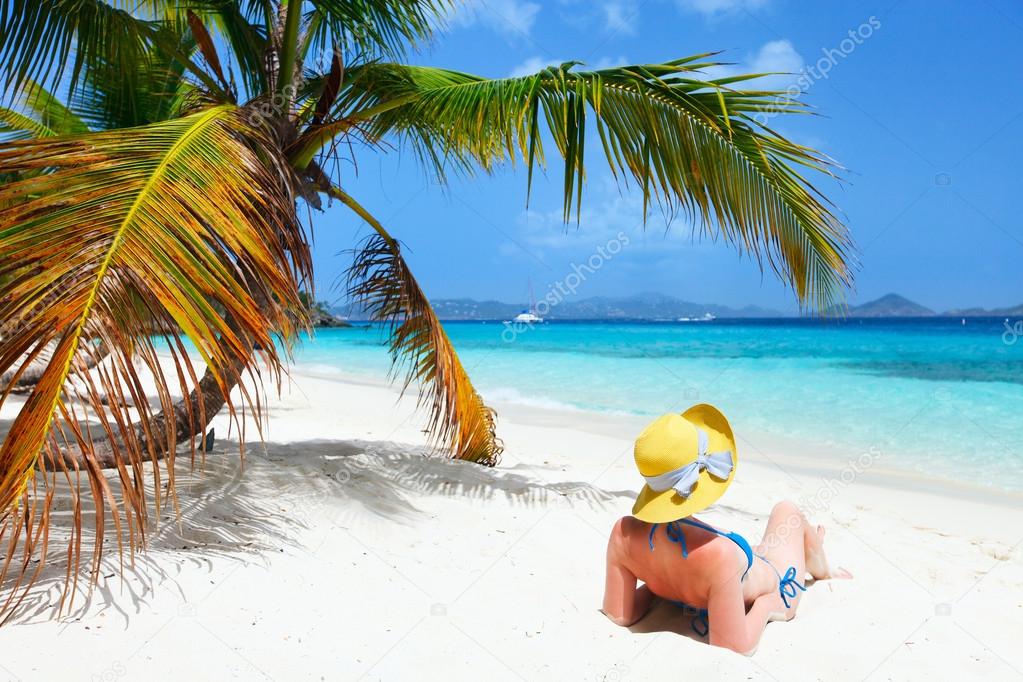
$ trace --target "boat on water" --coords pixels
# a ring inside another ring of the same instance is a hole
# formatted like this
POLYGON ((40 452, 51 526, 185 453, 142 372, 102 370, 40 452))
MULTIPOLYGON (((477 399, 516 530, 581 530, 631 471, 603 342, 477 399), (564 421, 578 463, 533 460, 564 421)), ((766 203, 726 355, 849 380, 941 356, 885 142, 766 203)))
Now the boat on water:
POLYGON ((524 310, 513 319, 513 322, 518 323, 534 324, 544 322, 543 318, 536 314, 531 310, 524 310))
POLYGON ((709 322, 715 320, 716 316, 709 312, 707 312, 701 317, 679 317, 677 321, 680 322, 709 322))
POLYGON ((528 284, 529 296, 529 304, 528 308, 519 313, 512 321, 505 323, 526 324, 536 324, 543 323, 544 319, 536 313, 536 304, 532 284, 530 279, 528 284))

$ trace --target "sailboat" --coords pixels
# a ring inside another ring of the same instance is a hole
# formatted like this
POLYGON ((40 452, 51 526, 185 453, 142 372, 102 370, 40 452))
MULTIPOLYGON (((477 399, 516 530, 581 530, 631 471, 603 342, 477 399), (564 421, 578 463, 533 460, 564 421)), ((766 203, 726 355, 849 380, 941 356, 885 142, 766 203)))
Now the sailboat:
POLYGON ((536 306, 531 277, 528 284, 529 292, 529 307, 518 314, 513 321, 514 323, 533 324, 541 323, 545 320, 536 313, 536 306))
POLYGON ((716 320, 716 316, 709 312, 705 312, 702 317, 686 317, 688 316, 679 317, 677 321, 682 322, 710 322, 716 320))

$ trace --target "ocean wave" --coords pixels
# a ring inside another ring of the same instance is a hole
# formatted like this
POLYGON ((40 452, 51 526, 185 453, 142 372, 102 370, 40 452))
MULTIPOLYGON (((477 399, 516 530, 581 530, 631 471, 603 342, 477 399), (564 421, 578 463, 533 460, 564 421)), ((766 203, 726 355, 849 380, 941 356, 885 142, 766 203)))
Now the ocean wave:
POLYGON ((524 405, 538 408, 580 412, 586 411, 579 406, 556 400, 542 397, 523 394, 520 390, 510 387, 498 387, 479 391, 486 402, 500 402, 524 405))
POLYGON ((614 409, 606 408, 599 405, 584 405, 571 403, 534 395, 528 395, 515 388, 505 386, 501 387, 479 390, 486 403, 494 402, 514 404, 543 409, 572 412, 596 412, 615 415, 631 415, 635 413, 614 409))

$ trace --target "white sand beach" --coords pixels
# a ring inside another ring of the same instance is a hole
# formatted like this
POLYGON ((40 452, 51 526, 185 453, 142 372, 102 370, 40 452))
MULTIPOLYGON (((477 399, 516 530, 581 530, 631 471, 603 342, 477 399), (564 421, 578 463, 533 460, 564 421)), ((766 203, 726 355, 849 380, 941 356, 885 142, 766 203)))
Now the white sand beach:
MULTIPOLYGON (((810 585, 795 621, 770 624, 754 657, 711 647, 691 632, 689 618, 664 602, 631 629, 616 627, 600 612, 607 531, 615 519, 628 513, 639 484, 630 449, 643 419, 496 404, 506 451, 496 469, 424 456, 423 416, 392 388, 293 373, 282 399, 271 402, 265 447, 252 432, 242 474, 225 415, 216 419, 217 445, 202 472, 188 473, 187 456, 179 459, 180 522, 168 506, 146 552, 120 574, 115 544, 109 543, 104 571, 90 599, 79 593, 69 616, 53 618, 61 581, 58 561, 16 619, 0 630, 0 680, 268 679, 277 680, 636 680, 684 677, 736 680, 1015 679, 1023 675, 1023 537, 1023 505, 1019 496, 959 488, 886 472, 873 455, 844 470, 804 449, 736 428, 741 460, 736 482, 703 519, 758 539, 772 504, 785 497, 798 501, 828 531, 826 546, 832 563, 849 569, 856 578, 810 585)), ((14 403, 0 415, 9 425, 14 403)))

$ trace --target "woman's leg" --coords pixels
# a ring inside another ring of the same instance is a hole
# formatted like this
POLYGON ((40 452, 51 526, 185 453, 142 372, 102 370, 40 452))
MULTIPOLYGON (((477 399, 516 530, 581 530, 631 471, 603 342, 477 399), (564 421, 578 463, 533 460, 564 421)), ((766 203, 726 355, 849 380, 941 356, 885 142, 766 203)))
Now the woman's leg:
POLYGON ((758 553, 762 554, 779 572, 783 573, 791 566, 795 566, 798 576, 802 577, 806 571, 807 521, 795 504, 786 500, 775 505, 770 514, 764 536, 758 548, 758 553))
POLYGON ((790 566, 795 566, 800 580, 808 571, 816 581, 834 577, 852 577, 842 569, 834 575, 829 568, 823 547, 824 531, 822 526, 812 527, 795 503, 787 500, 776 504, 770 515, 764 537, 758 550, 782 573, 790 566))

